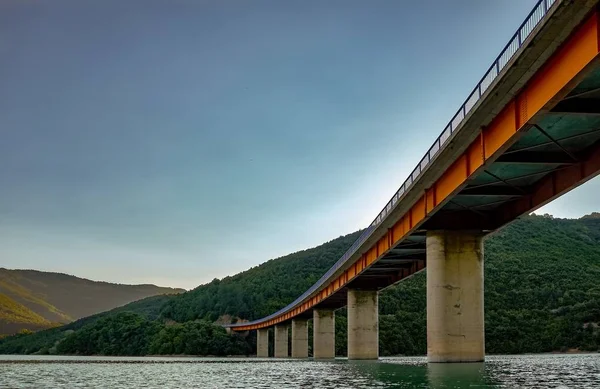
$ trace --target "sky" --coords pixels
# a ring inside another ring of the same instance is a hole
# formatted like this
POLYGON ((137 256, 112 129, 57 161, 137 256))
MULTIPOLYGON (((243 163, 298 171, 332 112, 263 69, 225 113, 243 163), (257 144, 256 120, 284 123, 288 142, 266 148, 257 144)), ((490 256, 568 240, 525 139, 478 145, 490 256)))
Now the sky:
MULTIPOLYGON (((408 176, 531 9, 534 0, 483 1, 317 0, 290 1, 192 0, 4 0, 0 2, 0 266, 62 272, 96 280, 124 283, 145 283, 188 288, 250 268, 269 259, 314 246, 367 226, 408 176)), ((578 217, 598 210, 594 200, 600 184, 596 179, 539 210, 560 217, 578 217)))

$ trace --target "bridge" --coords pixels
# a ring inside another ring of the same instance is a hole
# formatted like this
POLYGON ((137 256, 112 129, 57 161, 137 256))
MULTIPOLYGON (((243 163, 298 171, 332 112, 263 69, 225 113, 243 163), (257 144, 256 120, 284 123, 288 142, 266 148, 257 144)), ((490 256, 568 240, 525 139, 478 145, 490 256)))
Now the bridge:
POLYGON ((286 307, 258 320, 226 325, 232 331, 257 331, 257 355, 268 358, 269 328, 274 327, 274 357, 288 357, 288 329, 291 324, 291 357, 308 358, 308 320, 313 319, 313 358, 333 358, 335 354, 335 310, 347 305, 348 359, 378 359, 378 292, 425 269, 427 274, 427 348, 429 362, 483 362, 485 353, 484 316, 483 237, 524 214, 529 213, 596 176, 600 171, 600 12, 597 0, 540 0, 410 175, 374 220, 340 259, 309 289, 286 307))

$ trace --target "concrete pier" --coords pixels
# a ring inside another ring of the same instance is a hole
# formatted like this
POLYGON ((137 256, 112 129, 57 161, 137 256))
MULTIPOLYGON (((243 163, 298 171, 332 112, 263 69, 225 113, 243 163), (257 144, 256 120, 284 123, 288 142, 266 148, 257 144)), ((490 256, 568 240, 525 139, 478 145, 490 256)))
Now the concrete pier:
POLYGON ((267 358, 269 355, 269 332, 268 328, 257 329, 257 357, 263 358, 267 358))
POLYGON ((335 358, 335 313, 333 310, 325 309, 313 309, 313 355, 314 359, 330 359, 335 358))
POLYGON ((478 232, 456 231, 428 231, 427 236, 427 338, 428 362, 480 362, 484 360, 485 350, 484 323, 484 268, 482 234, 478 232))
POLYGON ((292 322, 291 356, 294 358, 308 358, 308 321, 305 319, 293 319, 292 322))
POLYGON ((347 306, 348 326, 348 359, 378 359, 378 293, 376 290, 360 290, 348 289, 348 302, 347 306))
POLYGON ((279 325, 275 325, 274 338, 274 358, 285 358, 289 357, 288 346, 288 328, 289 328, 287 324, 283 324, 279 325))

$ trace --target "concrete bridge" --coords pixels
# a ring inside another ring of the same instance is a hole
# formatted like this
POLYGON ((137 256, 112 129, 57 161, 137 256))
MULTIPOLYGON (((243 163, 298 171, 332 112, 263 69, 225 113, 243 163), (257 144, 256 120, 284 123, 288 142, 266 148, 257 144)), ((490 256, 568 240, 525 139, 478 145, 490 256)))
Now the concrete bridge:
POLYGON ((314 339, 313 358, 333 358, 335 354, 334 310, 347 305, 349 359, 378 359, 378 291, 426 269, 427 273, 427 326, 428 360, 432 362, 475 362, 484 360, 484 274, 483 237, 520 216, 531 212, 592 178, 600 172, 600 27, 598 0, 540 0, 409 177, 361 236, 325 275, 292 303, 269 316, 249 322, 227 325, 233 331, 257 330, 258 357, 268 357, 268 329, 274 326, 274 357, 288 357, 288 329, 291 324, 291 357, 308 358, 308 320, 313 319, 314 339))

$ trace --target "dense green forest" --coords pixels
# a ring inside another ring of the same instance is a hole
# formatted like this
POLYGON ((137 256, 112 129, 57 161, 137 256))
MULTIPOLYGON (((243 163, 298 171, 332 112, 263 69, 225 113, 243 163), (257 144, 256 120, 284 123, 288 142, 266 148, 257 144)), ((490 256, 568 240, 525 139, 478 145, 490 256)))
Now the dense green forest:
POLYGON ((249 320, 256 319, 268 315, 290 303, 319 279, 343 254, 359 236, 360 231, 331 241, 314 248, 294 253, 278 259, 274 259, 241 273, 220 280, 216 279, 209 284, 203 285, 168 302, 162 310, 163 317, 179 322, 200 319, 214 321, 225 314, 249 320))
POLYGON ((56 345, 56 352, 60 354, 74 354, 93 355, 97 354, 114 355, 146 355, 150 354, 161 355, 181 354, 196 355, 238 355, 249 354, 251 350, 250 345, 240 336, 227 334, 224 328, 205 321, 195 321, 166 325, 160 321, 150 320, 143 316, 132 312, 123 312, 115 315, 102 318, 92 325, 84 327, 68 336, 56 345))
POLYGON ((229 335, 224 328, 206 321, 192 321, 184 323, 176 323, 160 319, 160 311, 163 305, 175 297, 174 295, 160 295, 147 298, 115 309, 111 311, 84 318, 63 326, 33 333, 26 331, 0 341, 0 353, 13 354, 69 354, 92 355, 159 355, 170 354, 213 355, 219 356, 230 355, 247 355, 251 353, 253 345, 249 340, 236 334, 229 335))
MULTIPOLYGON (((252 319, 268 314, 286 305, 320 277, 357 237, 358 232, 337 239, 315 248, 272 260, 237 275, 214 281, 181 295, 146 299, 109 312, 80 320, 65 326, 27 335, 23 334, 0 340, 0 353, 46 353, 126 355, 160 354, 235 355, 254 353, 255 336, 229 335, 213 322, 224 317, 252 319)), ((600 350, 600 215, 595 214, 579 219, 555 219, 549 216, 527 216, 487 237, 485 243, 486 349, 488 353, 523 353, 557 351, 573 348, 590 351, 600 350)), ((425 271, 380 293, 380 355, 417 355, 426 353, 426 314, 425 271)), ((344 355, 346 348, 346 321, 344 309, 336 312, 336 346, 338 355, 344 355)))

